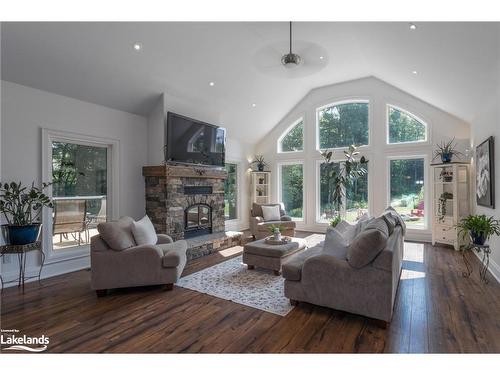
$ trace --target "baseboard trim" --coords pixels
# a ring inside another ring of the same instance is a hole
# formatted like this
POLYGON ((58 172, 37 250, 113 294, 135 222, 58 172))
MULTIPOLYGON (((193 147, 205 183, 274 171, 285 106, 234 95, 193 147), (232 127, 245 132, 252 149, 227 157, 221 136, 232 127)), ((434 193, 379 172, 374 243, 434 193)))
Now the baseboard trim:
MULTIPOLYGON (((81 270, 86 269, 90 267, 90 256, 85 256, 85 257, 73 259, 67 261, 55 263, 47 264, 43 267, 41 278, 42 280, 56 276, 81 270)), ((18 269, 7 272, 7 273, 1 275, 4 280, 8 280, 11 282, 3 284, 3 288, 7 288, 17 286, 18 269)), ((26 269, 25 276, 30 276, 37 275, 39 271, 39 266, 31 266, 26 269)), ((25 281, 26 284, 33 282, 37 282, 38 278, 33 278, 25 281)))

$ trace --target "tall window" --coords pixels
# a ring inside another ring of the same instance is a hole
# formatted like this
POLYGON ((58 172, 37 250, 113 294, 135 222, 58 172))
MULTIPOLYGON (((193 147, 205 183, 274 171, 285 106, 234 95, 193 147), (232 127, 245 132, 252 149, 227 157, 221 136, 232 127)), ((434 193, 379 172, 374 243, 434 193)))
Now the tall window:
POLYGON ((232 220, 237 219, 237 198, 238 186, 237 187, 238 180, 238 171, 237 164, 227 163, 226 162, 225 166, 228 176, 225 182, 225 197, 224 195, 225 203, 225 220, 232 220))
POLYGON ((387 106, 388 124, 388 144, 402 143, 423 142, 427 141, 427 128, 426 124, 408 112, 391 106, 387 106))
MULTIPOLYGON (((368 175, 361 177, 351 186, 347 188, 346 197, 340 210, 345 213, 345 217, 347 221, 353 222, 364 213, 368 211, 368 175)), ((318 217, 320 222, 329 222, 335 215, 335 207, 330 202, 331 195, 334 188, 333 183, 329 177, 330 175, 331 168, 333 168, 338 172, 341 167, 341 163, 330 164, 320 163, 319 166, 319 213, 318 217)))
POLYGON ((84 245, 89 243, 91 236, 97 233, 97 224, 107 220, 107 210, 106 205, 108 193, 108 148, 104 146, 93 146, 67 142, 53 141, 52 146, 52 193, 54 201, 53 218, 53 244, 54 250, 84 245))
POLYGON ((351 102, 336 104, 323 108, 317 110, 318 141, 317 144, 319 149, 326 149, 347 147, 351 145, 369 145, 369 127, 368 122, 369 102, 351 102))
POLYGON ((280 201, 283 202, 288 215, 299 220, 303 218, 303 164, 282 164, 280 167, 280 201))
POLYGON ((424 158, 414 158, 410 159, 398 159, 390 160, 390 203, 403 218, 407 222, 407 226, 422 229, 425 227, 425 202, 424 187, 425 183, 424 178, 424 168, 425 162, 424 158))
POLYGON ((290 128, 278 141, 278 152, 290 152, 303 151, 303 138, 304 128, 303 119, 300 119, 297 123, 290 128))

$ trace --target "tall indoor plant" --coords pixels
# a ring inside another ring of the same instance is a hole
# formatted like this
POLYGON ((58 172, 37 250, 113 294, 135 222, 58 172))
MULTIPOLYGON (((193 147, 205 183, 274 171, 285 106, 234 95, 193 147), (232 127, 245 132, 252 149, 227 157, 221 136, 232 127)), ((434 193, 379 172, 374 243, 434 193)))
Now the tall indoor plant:
POLYGON ((496 219, 492 216, 488 217, 485 215, 469 215, 461 220, 457 226, 460 234, 464 237, 469 235, 473 243, 477 245, 483 245, 492 235, 500 236, 500 221, 496 219))
POLYGON ((14 245, 23 245, 29 243, 35 242, 39 234, 41 225, 40 221, 40 217, 43 207, 53 208, 51 199, 43 192, 51 183, 42 183, 42 187, 36 187, 33 182, 31 187, 23 186, 22 183, 11 182, 0 185, 0 210, 4 215, 8 224, 2 226, 8 243, 14 245))
POLYGON ((331 221, 331 226, 336 226, 341 220, 341 208, 348 188, 354 184, 359 178, 365 176, 368 172, 367 167, 368 161, 363 155, 358 159, 359 153, 356 146, 352 145, 346 150, 344 150, 344 161, 332 160, 333 152, 326 150, 321 153, 324 159, 326 164, 331 166, 333 168, 328 168, 328 179, 330 187, 328 200, 333 206, 335 210, 335 216, 331 221), (336 169, 334 165, 340 162, 340 168, 336 169))
POLYGON ((455 138, 448 141, 449 142, 444 141, 436 145, 436 149, 433 156, 433 161, 439 157, 443 163, 451 163, 453 156, 462 157, 464 155, 456 149, 457 145, 455 142, 455 138))

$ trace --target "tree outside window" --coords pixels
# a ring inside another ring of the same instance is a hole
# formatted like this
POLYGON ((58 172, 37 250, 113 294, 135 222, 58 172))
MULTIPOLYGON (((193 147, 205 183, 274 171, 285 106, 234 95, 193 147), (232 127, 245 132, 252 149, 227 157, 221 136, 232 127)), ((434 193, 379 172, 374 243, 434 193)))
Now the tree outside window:
POLYGON ((361 145, 368 145, 369 141, 369 127, 368 122, 369 102, 352 102, 333 105, 322 109, 318 111, 319 142, 318 143, 319 149, 327 149, 348 147, 352 145, 360 146, 361 145))
POLYGON ((407 223, 409 227, 423 228, 425 225, 425 202, 424 187, 425 183, 424 178, 424 167, 425 163, 423 158, 416 158, 414 159, 399 159, 390 161, 390 203, 407 223))
POLYGON ((225 206, 224 211, 226 220, 232 220, 237 219, 237 189, 238 191, 237 182, 237 164, 227 163, 226 162, 225 167, 228 174, 227 178, 225 181, 225 196, 224 194, 225 206))
POLYGON ((304 127, 303 120, 300 120, 296 125, 292 127, 284 137, 280 140, 279 151, 282 152, 288 152, 303 151, 303 137, 304 127))
POLYGON ((397 143, 420 142, 427 140, 427 126, 409 113, 390 106, 388 106, 388 121, 389 143, 392 144, 397 143))
POLYGON ((303 164, 288 164, 286 165, 281 165, 281 201, 283 202, 288 215, 294 218, 303 219, 303 164))

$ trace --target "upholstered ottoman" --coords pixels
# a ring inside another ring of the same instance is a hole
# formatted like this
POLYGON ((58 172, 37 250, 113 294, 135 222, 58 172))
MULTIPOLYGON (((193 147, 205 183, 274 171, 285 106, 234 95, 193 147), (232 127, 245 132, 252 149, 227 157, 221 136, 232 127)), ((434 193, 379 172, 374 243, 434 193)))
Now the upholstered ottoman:
POLYGON ((243 263, 247 264, 248 269, 253 269, 257 266, 266 269, 274 271, 275 275, 280 275, 283 263, 292 255, 306 248, 306 242, 304 239, 296 238, 292 238, 292 241, 288 243, 280 245, 275 245, 267 244, 264 239, 263 239, 248 243, 244 246, 243 255, 243 263))

